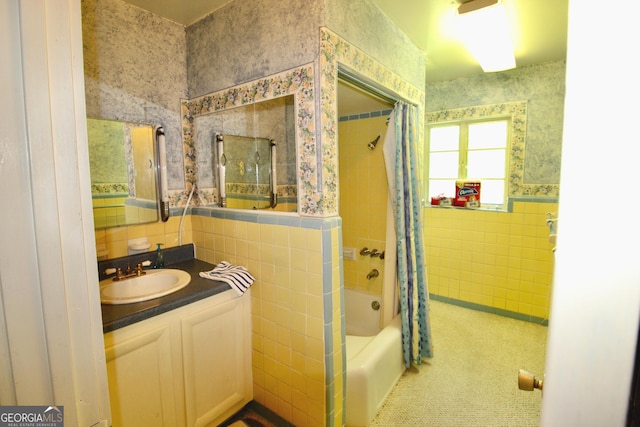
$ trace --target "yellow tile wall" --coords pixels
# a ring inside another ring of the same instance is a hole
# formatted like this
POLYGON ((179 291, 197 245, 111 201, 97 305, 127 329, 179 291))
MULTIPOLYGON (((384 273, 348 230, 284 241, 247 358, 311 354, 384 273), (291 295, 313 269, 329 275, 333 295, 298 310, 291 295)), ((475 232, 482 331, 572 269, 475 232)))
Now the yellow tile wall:
MULTIPOLYGON (((343 413, 343 393, 342 314, 340 308, 340 290, 341 276, 339 260, 341 230, 332 227, 328 232, 321 229, 302 228, 193 215, 187 215, 184 220, 182 244, 195 243, 197 258, 214 264, 224 260, 247 267, 257 279, 252 289, 253 355, 254 399, 296 425, 311 426, 342 425, 343 413), (331 320, 325 319, 326 301, 331 301, 331 320), (329 346, 325 345, 325 335, 331 340, 329 346), (322 254, 328 247, 331 255, 322 254), (327 396, 332 396, 332 401, 326 401, 327 396)), ((109 249, 109 259, 127 255, 127 243, 129 239, 147 237, 152 244, 162 243, 167 247, 177 246, 180 217, 175 215, 165 222, 96 230, 96 245, 103 244, 109 249)))
MULTIPOLYGON (((326 426, 325 330, 323 282, 323 230, 293 227, 200 216, 192 216, 192 225, 197 258, 214 264, 224 260, 231 263, 246 266, 256 279, 252 287, 253 361, 254 399, 297 426, 326 426)), ((338 284, 330 299, 337 300, 339 329, 339 264, 331 273, 338 284)), ((333 361, 342 360, 341 345, 333 344, 338 355, 329 355, 333 361)), ((329 325, 334 332, 334 341, 341 342, 339 330, 336 337, 336 325, 329 325)), ((342 404, 341 382, 336 388, 341 393, 333 398, 340 401, 340 412, 342 404)), ((341 381, 341 364, 338 373, 333 381, 341 381)))
MULTIPOLYGON (((226 203, 226 207, 232 209, 245 209, 252 210, 256 206, 256 202, 250 199, 234 198, 228 195, 227 196, 226 203)), ((275 208, 268 208, 266 207, 261 209, 270 211, 279 212, 297 212, 297 203, 291 203, 279 201, 278 202, 275 208)), ((261 201, 259 206, 264 206, 268 205, 268 201, 261 201)))
MULTIPOLYGON (((95 231, 96 241, 96 246, 103 245, 109 250, 108 259, 126 256, 128 253, 128 240, 136 238, 147 237, 152 246, 149 250, 154 250, 156 243, 162 243, 164 248, 179 246, 179 234, 180 216, 171 216, 167 222, 158 221, 153 223, 109 228, 95 231)), ((192 234, 191 215, 186 215, 183 223, 182 240, 182 244, 188 244, 193 242, 192 234)))
MULTIPOLYGON (((385 250, 386 221, 388 189, 385 166, 382 148, 387 128, 386 122, 387 116, 381 116, 339 122, 339 168, 340 188, 339 213, 343 223, 343 247, 355 247, 358 253, 364 247, 381 251, 385 250), (372 151, 367 148, 367 144, 378 136, 381 135, 376 149, 372 151)), ((362 256, 357 253, 356 260, 344 259, 344 287, 381 296, 384 273, 384 261, 370 256, 362 256), (374 267, 380 274, 378 278, 367 280, 367 275, 374 267)))
POLYGON ((119 223, 123 223, 125 219, 125 207, 124 202, 127 197, 123 196, 124 197, 106 198, 92 198, 94 222, 97 227, 107 227, 119 223))
POLYGON ((548 319, 553 269, 553 244, 548 241, 549 231, 546 221, 547 212, 557 213, 558 203, 529 202, 515 201, 511 213, 444 208, 426 208, 424 223, 425 246, 430 293, 436 295, 541 319, 548 319))

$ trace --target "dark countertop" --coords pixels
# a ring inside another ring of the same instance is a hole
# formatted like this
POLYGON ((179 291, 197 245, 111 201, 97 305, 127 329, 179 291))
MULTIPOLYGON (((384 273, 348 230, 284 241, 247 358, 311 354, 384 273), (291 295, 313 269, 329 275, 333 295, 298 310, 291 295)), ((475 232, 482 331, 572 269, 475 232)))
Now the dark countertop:
MULTIPOLYGON (((217 294, 231 289, 226 283, 200 278, 199 272, 212 270, 215 265, 193 258, 193 249, 190 244, 177 248, 170 248, 165 251, 165 268, 173 268, 187 271, 191 276, 191 282, 184 288, 174 293, 158 298, 138 303, 111 305, 113 304, 102 304, 103 334, 155 316, 217 294)), ((145 254, 99 262, 100 281, 105 278, 103 273, 106 268, 130 264, 134 266, 139 262, 149 259, 154 263, 156 254, 152 252, 145 254)))

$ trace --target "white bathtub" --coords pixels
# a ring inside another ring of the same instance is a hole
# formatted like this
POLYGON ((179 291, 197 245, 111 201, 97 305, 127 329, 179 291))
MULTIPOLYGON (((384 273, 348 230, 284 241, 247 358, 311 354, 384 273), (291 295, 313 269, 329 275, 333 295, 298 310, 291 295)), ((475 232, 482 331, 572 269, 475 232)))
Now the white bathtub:
POLYGON ((398 315, 383 329, 379 328, 380 312, 370 308, 373 301, 380 303, 381 298, 345 288, 346 348, 347 369, 346 390, 346 426, 366 426, 371 422, 405 369, 403 361, 402 348, 401 320, 398 315))

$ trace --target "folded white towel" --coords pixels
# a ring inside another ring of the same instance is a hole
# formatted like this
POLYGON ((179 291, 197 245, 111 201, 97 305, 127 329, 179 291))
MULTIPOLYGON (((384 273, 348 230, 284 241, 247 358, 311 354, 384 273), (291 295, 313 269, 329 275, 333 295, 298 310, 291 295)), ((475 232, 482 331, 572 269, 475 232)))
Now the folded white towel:
POLYGON ((237 294, 241 296, 251 285, 255 279, 248 271, 245 267, 233 265, 226 261, 223 261, 216 266, 213 270, 199 273, 200 277, 207 279, 215 280, 225 282, 235 290, 237 294))

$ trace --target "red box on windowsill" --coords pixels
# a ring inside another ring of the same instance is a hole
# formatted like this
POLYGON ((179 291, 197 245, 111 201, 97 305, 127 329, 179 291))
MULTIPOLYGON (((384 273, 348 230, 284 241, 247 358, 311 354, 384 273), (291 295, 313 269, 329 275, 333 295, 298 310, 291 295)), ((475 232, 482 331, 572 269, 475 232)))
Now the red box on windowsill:
POLYGON ((481 182, 477 181, 456 181, 455 193, 453 203, 457 207, 476 208, 480 207, 481 182))
POLYGON ((448 207, 452 206, 452 198, 443 196, 442 194, 437 197, 431 197, 431 205, 434 206, 441 206, 448 207))

